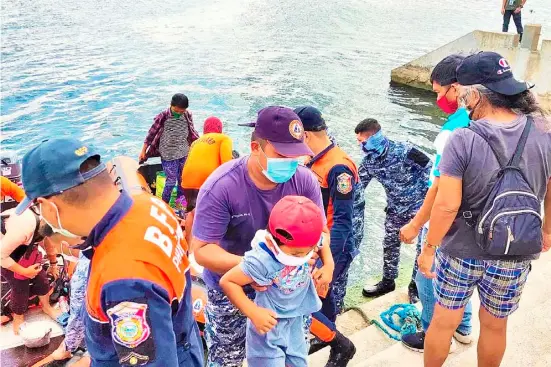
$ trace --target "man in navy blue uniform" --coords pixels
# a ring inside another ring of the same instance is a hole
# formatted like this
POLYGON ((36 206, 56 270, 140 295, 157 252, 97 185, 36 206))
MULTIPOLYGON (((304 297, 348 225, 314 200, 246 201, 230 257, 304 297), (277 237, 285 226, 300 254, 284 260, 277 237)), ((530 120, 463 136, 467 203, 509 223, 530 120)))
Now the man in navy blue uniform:
POLYGON ((27 153, 23 159, 23 180, 26 196, 17 209, 18 214, 34 204, 44 220, 56 232, 68 237, 88 237, 83 246, 86 256, 91 259, 86 300, 86 345, 91 356, 93 366, 178 366, 203 367, 203 350, 197 327, 192 315, 191 298, 191 285, 187 247, 179 222, 170 208, 161 200, 146 193, 131 195, 125 191, 119 192, 100 157, 90 146, 74 139, 52 139, 44 142, 27 153))
MULTIPOLYGON (((384 136, 379 123, 374 119, 367 118, 358 124, 355 131, 364 156, 359 168, 360 186, 356 192, 354 208, 354 230, 355 242, 358 250, 362 242, 364 230, 365 189, 373 178, 380 182, 385 189, 387 200, 385 227, 385 233, 383 245, 383 279, 375 285, 366 286, 363 290, 363 295, 367 297, 377 297, 395 290, 395 280, 398 276, 398 269, 401 244, 399 234, 401 227, 409 222, 421 206, 428 188, 428 180, 432 164, 426 154, 409 144, 393 141, 384 136)), ((409 294, 410 300, 413 304, 419 300, 415 283, 415 277, 417 270, 417 262, 415 260, 412 279, 409 285, 409 294)), ((420 251, 420 244, 417 242, 417 257, 420 251)))

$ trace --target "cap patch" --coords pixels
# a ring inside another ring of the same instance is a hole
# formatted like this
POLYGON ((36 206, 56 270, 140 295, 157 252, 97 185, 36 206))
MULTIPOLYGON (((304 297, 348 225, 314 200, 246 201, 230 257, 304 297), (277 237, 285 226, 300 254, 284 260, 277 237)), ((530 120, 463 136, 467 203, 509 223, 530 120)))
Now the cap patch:
POLYGON ((342 194, 345 195, 351 192, 352 190, 352 177, 350 174, 346 173, 341 173, 337 178, 337 191, 342 194))
POLYGON ((302 123, 298 120, 294 120, 290 122, 289 127, 289 131, 292 136, 296 139, 299 140, 303 140, 304 134, 304 129, 302 123))
POLYGON ((81 156, 85 155, 88 151, 88 148, 85 146, 84 146, 80 148, 76 150, 75 149, 75 154, 80 157, 81 156))
POLYGON ((505 58, 501 58, 498 62, 499 66, 503 69, 499 69, 497 72, 498 75, 500 75, 504 73, 512 71, 510 66, 505 58))

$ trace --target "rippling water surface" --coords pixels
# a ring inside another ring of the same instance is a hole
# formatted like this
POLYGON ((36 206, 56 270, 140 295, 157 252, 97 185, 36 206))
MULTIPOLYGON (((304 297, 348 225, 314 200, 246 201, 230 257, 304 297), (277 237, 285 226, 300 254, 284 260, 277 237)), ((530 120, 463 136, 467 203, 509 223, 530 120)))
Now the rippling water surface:
MULTIPOLYGON (((167 106, 173 93, 182 92, 188 95, 198 128, 209 114, 221 117, 241 152, 247 152, 250 130, 237 127, 237 123, 251 120, 258 109, 269 104, 299 105, 312 104, 321 109, 340 145, 359 161, 360 153, 354 142, 353 128, 364 117, 377 117, 391 138, 411 141, 432 154, 431 142, 437 133, 442 117, 433 105, 433 95, 404 88, 389 87, 390 70, 475 29, 500 31, 501 27, 500 1, 467 0, 462 2, 454 0, 364 0, 321 1, 317 0, 221 0, 145 1, 3 0, 1 4, 1 93, 2 149, 22 153, 44 139, 56 136, 74 136, 97 144, 108 158, 120 154, 137 155, 154 115, 167 106)), ((369 223, 366 229, 366 247, 354 266, 352 282, 360 282, 367 275, 377 276, 381 270, 384 194, 381 186, 374 182, 368 190, 369 223)), ((523 13, 525 21, 544 24, 544 38, 551 38, 551 7, 548 0, 529 0, 523 13)), ((405 248, 404 255, 410 259, 414 251, 405 248)))

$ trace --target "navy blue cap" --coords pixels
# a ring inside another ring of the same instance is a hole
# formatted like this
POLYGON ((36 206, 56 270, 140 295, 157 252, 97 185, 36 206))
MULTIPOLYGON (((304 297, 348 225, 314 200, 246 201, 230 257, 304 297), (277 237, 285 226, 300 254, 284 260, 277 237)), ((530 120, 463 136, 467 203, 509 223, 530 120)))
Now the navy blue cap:
POLYGON ((100 156, 93 147, 76 139, 54 139, 45 141, 25 154, 22 161, 22 182, 26 196, 16 209, 16 214, 19 215, 29 208, 38 197, 47 197, 60 194, 64 191, 77 186, 96 176, 107 168, 103 163, 89 171, 81 174, 80 170, 81 164, 90 158, 95 157, 99 160, 100 156))
POLYGON ((261 109, 258 113, 256 122, 248 123, 238 125, 245 126, 254 127, 256 135, 260 138, 269 141, 278 153, 286 157, 313 156, 313 152, 308 147, 304 141, 304 128, 299 118, 295 112, 289 108, 280 106, 271 106, 261 109))
POLYGON ((457 80, 459 84, 466 86, 471 85, 480 84, 493 91, 505 95, 517 95, 527 90, 534 85, 530 86, 524 81, 515 80, 510 66, 506 59, 498 53, 492 52, 483 52, 485 51, 466 57, 457 69, 457 80))
POLYGON ((327 128, 324 118, 319 110, 312 106, 300 106, 302 107, 297 107, 294 111, 299 117, 301 120, 305 131, 319 131, 326 130, 327 128))

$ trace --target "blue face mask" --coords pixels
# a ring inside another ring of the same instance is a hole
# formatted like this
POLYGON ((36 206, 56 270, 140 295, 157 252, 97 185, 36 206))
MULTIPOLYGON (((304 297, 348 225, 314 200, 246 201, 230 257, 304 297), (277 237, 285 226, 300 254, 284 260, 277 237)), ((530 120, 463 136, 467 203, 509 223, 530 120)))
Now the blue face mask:
POLYGON ((267 157, 262 150, 267 159, 267 168, 261 172, 271 181, 275 183, 284 183, 290 180, 295 173, 298 167, 299 163, 298 159, 294 158, 273 158, 267 157))
POLYGON ((367 155, 375 156, 379 156, 383 154, 388 143, 387 139, 382 133, 382 131, 379 131, 364 141, 361 145, 363 152, 367 155))

